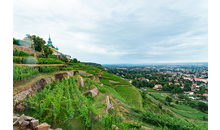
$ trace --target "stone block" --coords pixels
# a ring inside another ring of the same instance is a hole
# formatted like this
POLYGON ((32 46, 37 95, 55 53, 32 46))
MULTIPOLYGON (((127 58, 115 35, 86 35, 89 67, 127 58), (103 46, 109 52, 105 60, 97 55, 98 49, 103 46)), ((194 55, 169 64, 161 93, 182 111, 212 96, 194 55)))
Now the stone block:
POLYGON ((37 126, 36 129, 37 130, 48 130, 50 127, 51 126, 46 123, 42 123, 42 124, 37 126))
POLYGON ((31 121, 33 118, 34 117, 24 116, 24 120, 27 121, 31 121))
POLYGON ((13 122, 14 122, 19 118, 17 116, 13 116, 13 122))
POLYGON ((31 120, 30 123, 30 128, 34 130, 39 124, 39 120, 31 120))

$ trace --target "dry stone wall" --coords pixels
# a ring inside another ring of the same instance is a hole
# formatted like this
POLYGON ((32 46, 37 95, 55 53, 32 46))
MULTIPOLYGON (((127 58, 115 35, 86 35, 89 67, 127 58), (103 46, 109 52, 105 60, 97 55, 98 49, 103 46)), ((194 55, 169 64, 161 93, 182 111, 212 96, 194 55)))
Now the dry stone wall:
POLYGON ((19 99, 20 100, 24 99, 27 95, 30 96, 31 96, 37 92, 39 92, 47 85, 45 84, 51 83, 51 77, 52 77, 54 81, 62 80, 63 79, 64 79, 67 75, 69 79, 69 76, 73 76, 75 74, 74 71, 71 71, 67 73, 65 72, 66 73, 61 73, 55 74, 50 77, 48 77, 42 78, 38 80, 31 84, 29 89, 21 92, 13 96, 13 112, 14 110, 16 111, 20 111, 24 110, 25 106, 24 108, 24 101, 23 103, 19 103, 19 99))
MULTIPOLYGON (((17 117, 17 115, 13 114, 13 123, 15 123, 14 126, 19 126, 17 127, 21 130, 54 130, 49 128, 52 127, 49 124, 45 123, 43 123, 39 125, 39 120, 38 120, 34 118, 29 116, 25 116, 17 117)), ((63 130, 60 128, 56 128, 58 129, 54 129, 57 130, 63 130)))

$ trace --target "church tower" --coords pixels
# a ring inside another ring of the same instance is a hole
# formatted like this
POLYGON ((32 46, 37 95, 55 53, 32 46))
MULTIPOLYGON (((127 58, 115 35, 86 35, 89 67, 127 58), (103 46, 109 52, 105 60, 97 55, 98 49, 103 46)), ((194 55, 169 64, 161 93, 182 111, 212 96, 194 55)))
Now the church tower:
POLYGON ((52 42, 49 34, 48 46, 51 46, 52 48, 52 42))

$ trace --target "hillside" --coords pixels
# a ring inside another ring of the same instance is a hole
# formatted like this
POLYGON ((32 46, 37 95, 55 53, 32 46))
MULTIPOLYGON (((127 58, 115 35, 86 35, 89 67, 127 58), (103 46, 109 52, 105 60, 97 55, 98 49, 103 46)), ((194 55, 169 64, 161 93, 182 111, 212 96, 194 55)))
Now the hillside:
MULTIPOLYGON (((105 72, 96 67, 83 63, 70 63, 68 64, 56 59, 48 58, 39 58, 31 57, 36 60, 34 65, 32 59, 27 62, 32 64, 20 64, 23 62, 18 62, 14 60, 13 73, 13 80, 14 84, 13 89, 13 112, 20 116, 23 114, 39 119, 39 125, 45 122, 49 124, 54 128, 62 128, 63 130, 76 129, 111 129, 115 127, 126 130, 129 129, 170 129, 174 130, 179 129, 187 130, 196 129, 207 129, 207 122, 199 121, 194 122, 190 120, 172 112, 169 108, 160 108, 160 104, 151 96, 142 90, 139 90, 128 82, 128 81, 115 75, 105 72)), ((29 56, 20 56, 22 57, 15 56, 14 59, 25 59, 29 56)))

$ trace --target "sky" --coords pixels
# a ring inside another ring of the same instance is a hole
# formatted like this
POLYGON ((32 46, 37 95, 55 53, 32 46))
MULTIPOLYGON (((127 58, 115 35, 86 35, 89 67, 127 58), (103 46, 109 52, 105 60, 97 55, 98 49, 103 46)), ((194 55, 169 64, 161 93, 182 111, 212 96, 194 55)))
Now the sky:
POLYGON ((110 0, 106 1, 100 0, 67 0, 63 1, 59 0, 39 0, 35 1, 19 0, 13 0, 13 37, 17 39, 23 39, 26 34, 35 35, 41 37, 47 42, 50 34, 53 46, 58 47, 61 53, 71 55, 72 58, 76 58, 82 62, 93 62, 103 64, 112 64, 131 63, 135 64, 154 63, 168 63, 191 62, 208 62, 208 0, 154 0, 155 1, 149 0, 110 0))

